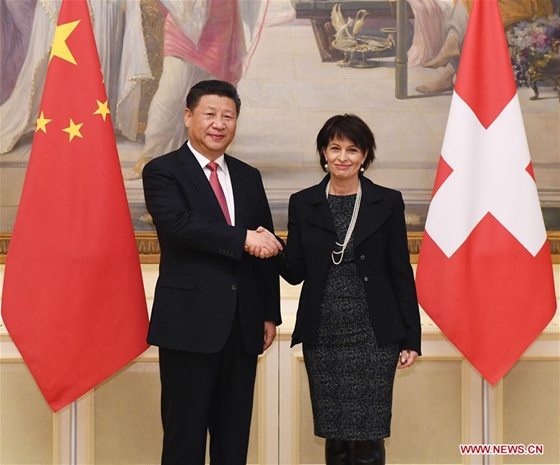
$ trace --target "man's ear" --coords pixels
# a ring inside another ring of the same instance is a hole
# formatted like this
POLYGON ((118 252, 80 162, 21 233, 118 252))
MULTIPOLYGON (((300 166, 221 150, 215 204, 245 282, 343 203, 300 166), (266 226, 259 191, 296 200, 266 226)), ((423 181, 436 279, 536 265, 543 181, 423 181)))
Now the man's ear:
POLYGON ((189 127, 192 117, 192 113, 190 109, 189 108, 185 108, 184 115, 184 122, 186 127, 189 127))

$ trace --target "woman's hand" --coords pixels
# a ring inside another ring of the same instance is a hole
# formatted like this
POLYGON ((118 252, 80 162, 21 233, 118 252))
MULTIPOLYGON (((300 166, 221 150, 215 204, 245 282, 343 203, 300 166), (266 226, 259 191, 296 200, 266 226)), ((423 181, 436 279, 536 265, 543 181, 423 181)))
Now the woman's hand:
POLYGON ((402 369, 407 368, 413 365, 415 361, 419 354, 415 351, 409 350, 403 350, 400 354, 399 364, 398 369, 402 369))
POLYGON ((266 351, 272 344, 276 336, 277 331, 275 322, 271 321, 265 321, 264 324, 264 336, 263 351, 266 351))

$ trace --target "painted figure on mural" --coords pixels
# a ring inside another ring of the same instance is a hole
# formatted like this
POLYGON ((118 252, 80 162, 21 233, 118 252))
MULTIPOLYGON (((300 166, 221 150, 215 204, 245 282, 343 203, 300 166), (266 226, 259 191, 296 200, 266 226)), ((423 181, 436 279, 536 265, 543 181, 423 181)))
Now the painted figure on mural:
POLYGON ((180 2, 165 0, 160 0, 166 16, 163 33, 163 69, 158 88, 149 108, 144 147, 137 164, 128 175, 128 179, 140 178, 143 166, 155 156, 177 149, 187 137, 186 128, 181 124, 182 112, 188 91, 196 83, 206 79, 219 79, 237 85, 243 73, 244 61, 248 53, 247 43, 244 30, 245 23, 250 31, 250 38, 254 36, 258 15, 262 5, 261 1, 244 2, 224 0, 204 0, 180 2))
POLYGON ((27 52, 31 31, 36 0, 21 0, 16 2, 4 0, 0 0, 1 23, 0 34, 1 39, 0 46, 0 64, 2 71, 2 78, 0 81, 0 105, 4 103, 9 97, 13 90, 27 52))
MULTIPOLYGON (((415 29, 412 46, 409 52, 409 66, 420 65, 427 68, 440 69, 438 76, 428 82, 417 87, 418 92, 428 94, 445 92, 453 89, 454 78, 457 71, 462 43, 466 31, 472 0, 429 0, 425 1, 415 0, 408 0, 415 15, 415 29)), ((506 29, 521 21, 528 20, 536 16, 549 16, 555 11, 551 0, 532 0, 528 1, 510 0, 498 0, 503 23, 506 29)))
MULTIPOLYGON (((176 118, 181 112, 189 88, 201 80, 215 77, 237 84, 243 72, 246 58, 254 49, 257 30, 263 19, 259 16, 264 3, 260 0, 248 2, 216 0, 192 0, 181 2, 169 0, 153 1, 165 16, 163 30, 154 32, 163 35, 154 39, 163 45, 163 70, 157 90, 149 106, 144 146, 139 152, 139 162, 127 177, 137 180, 145 163, 153 157, 179 147, 186 138, 186 130, 176 118), (245 27, 249 32, 246 38, 245 27)), ((2 55, 3 71, 0 117, 3 122, 0 131, 0 153, 10 152, 22 136, 33 133, 43 88, 50 48, 54 35, 61 0, 1 0, 3 13, 1 19, 3 39, 2 55)), ((115 132, 134 142, 141 134, 140 122, 142 83, 154 80, 147 49, 143 13, 148 3, 135 0, 109 0, 101 2, 89 1, 99 55, 104 73, 115 132)))
MULTIPOLYGON (((103 2, 91 1, 89 3, 97 46, 104 75, 115 130, 131 140, 135 140, 138 132, 138 109, 140 100, 142 80, 153 79, 142 33, 142 14, 139 1, 133 0, 108 0, 103 2)), ((28 50, 9 98, 0 107, 0 118, 2 122, 0 129, 0 153, 5 153, 11 150, 23 135, 34 132, 35 121, 42 95, 51 44, 54 36, 61 0, 38 0, 35 6, 31 28, 25 30, 26 35, 30 33, 28 50)), ((12 41, 24 40, 23 35, 20 39, 13 37, 5 48, 10 50, 12 41)), ((2 16, 2 28, 7 19, 2 16)), ((11 4, 20 3, 7 1, 11 4)), ((29 21, 29 14, 25 19, 29 21)))

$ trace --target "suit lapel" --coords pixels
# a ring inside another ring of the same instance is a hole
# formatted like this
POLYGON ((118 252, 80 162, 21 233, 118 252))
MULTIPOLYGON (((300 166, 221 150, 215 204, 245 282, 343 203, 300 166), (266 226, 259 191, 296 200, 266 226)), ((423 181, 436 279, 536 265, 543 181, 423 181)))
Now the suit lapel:
POLYGON ((372 182, 364 178, 361 178, 362 194, 362 199, 356 224, 354 234, 354 247, 357 247, 383 224, 391 214, 391 208, 387 200, 380 189, 375 186, 372 182))
MULTIPOLYGON (((246 209, 247 201, 246 196, 251 194, 246 182, 244 182, 242 173, 239 169, 239 165, 229 155, 225 154, 225 158, 232 186, 235 208, 235 226, 244 226, 244 212, 246 209)), ((255 186, 251 186, 252 189, 255 186)))
POLYGON ((208 205, 209 210, 212 211, 216 218, 225 222, 226 221, 218 201, 210 184, 200 165, 185 142, 178 152, 178 162, 182 170, 183 171, 208 205))

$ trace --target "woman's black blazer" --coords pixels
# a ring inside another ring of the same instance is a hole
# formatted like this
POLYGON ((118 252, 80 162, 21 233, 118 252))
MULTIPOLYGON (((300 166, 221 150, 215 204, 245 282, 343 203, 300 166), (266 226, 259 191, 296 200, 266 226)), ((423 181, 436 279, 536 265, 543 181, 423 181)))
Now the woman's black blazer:
MULTIPOLYGON (((404 212, 404 203, 400 192, 377 185, 361 175, 362 199, 354 232, 355 261, 365 286, 369 312, 373 329, 379 344, 399 341, 401 350, 414 350, 420 354, 421 327, 414 279, 409 257, 404 212)), ((330 176, 326 176, 321 183, 292 195, 289 204, 288 238, 284 253, 276 262, 282 277, 294 285, 304 282, 300 297, 295 328, 292 338, 292 346, 301 342, 313 344, 316 338, 320 306, 323 294, 323 284, 337 237, 326 197, 326 186, 330 176)))

